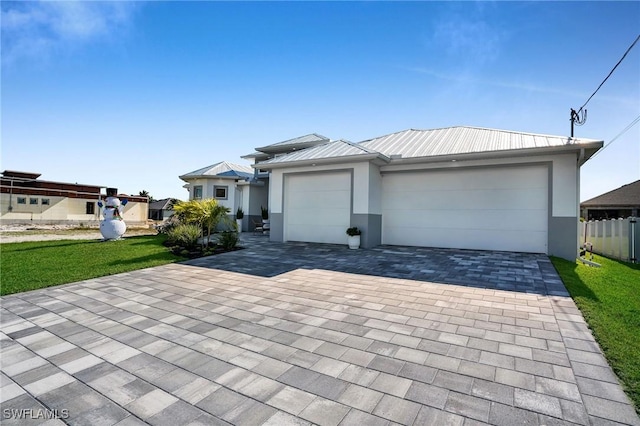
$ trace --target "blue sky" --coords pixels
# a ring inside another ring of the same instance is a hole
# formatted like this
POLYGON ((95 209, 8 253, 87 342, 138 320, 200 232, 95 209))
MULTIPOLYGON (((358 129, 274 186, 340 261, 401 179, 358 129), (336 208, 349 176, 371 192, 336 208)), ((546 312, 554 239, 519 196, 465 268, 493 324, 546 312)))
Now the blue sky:
MULTIPOLYGON (((569 109, 581 107, 640 32, 640 2, 201 2, 2 2, 2 127, 1 168, 42 173, 41 179, 119 187, 120 192, 134 194, 145 189, 156 198, 188 198, 179 175, 224 160, 248 165, 241 157, 255 148, 312 132, 356 142, 409 128, 425 129, 465 125, 569 136, 569 109)), ((636 46, 587 106, 588 121, 576 130, 576 136, 609 141, 640 115, 640 45, 636 46)), ((581 201, 640 178, 640 123, 582 167, 581 201)))

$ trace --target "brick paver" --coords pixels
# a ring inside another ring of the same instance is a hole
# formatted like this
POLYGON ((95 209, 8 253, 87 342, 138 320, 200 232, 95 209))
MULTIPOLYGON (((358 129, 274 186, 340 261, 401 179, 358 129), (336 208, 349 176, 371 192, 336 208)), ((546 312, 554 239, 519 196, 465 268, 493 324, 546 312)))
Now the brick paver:
POLYGON ((247 250, 0 298, 0 399, 3 424, 223 424, 324 424, 328 425, 443 424, 640 424, 637 415, 548 259, 540 255, 396 247, 354 251, 331 245, 268 243, 261 237, 243 236, 247 250))

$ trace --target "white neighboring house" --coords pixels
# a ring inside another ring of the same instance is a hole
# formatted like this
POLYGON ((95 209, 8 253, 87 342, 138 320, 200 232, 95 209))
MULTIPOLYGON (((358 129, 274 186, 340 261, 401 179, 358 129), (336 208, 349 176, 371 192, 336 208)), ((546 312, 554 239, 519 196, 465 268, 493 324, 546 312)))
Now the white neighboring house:
POLYGON ((579 191, 580 166, 602 147, 603 141, 471 127, 451 127, 431 130, 407 130, 357 143, 325 140, 305 149, 268 158, 256 152, 254 169, 269 171, 269 204, 272 241, 299 241, 346 244, 346 229, 352 225, 362 229, 362 247, 371 247, 382 244, 542 253, 575 260, 578 247, 579 191))
POLYGON ((252 220, 259 222, 261 218, 261 206, 266 207, 268 202, 268 186, 266 176, 260 178, 257 172, 249 166, 240 165, 223 161, 179 176, 183 181, 188 182, 184 186, 189 192, 189 200, 194 200, 214 198, 222 205, 230 209, 229 217, 234 220, 237 210, 240 206, 245 214, 242 226, 244 231, 251 229, 252 220))
MULTIPOLYGON (((36 224, 45 225, 54 224, 77 225, 98 225, 103 218, 101 210, 96 203, 107 198, 101 191, 105 186, 41 180, 39 173, 5 170, 0 179, 0 224, 36 224)), ((148 206, 148 198, 123 194, 117 194, 121 200, 125 198, 129 201, 123 211, 123 218, 128 226, 147 226, 148 206)))

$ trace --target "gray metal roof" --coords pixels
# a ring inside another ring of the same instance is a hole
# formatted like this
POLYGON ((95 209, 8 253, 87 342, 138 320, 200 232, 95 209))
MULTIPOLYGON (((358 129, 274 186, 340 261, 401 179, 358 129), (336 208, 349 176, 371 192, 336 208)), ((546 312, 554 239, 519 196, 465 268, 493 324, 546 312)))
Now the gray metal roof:
POLYGON ((254 174, 253 169, 249 166, 240 165, 224 161, 188 173, 183 175, 179 176, 180 179, 185 180, 192 178, 208 177, 229 178, 252 178, 254 174))
POLYGON ((330 159, 367 155, 382 156, 379 152, 375 151, 363 146, 344 140, 337 140, 285 155, 275 157, 266 161, 258 163, 259 166, 311 160, 330 159))
POLYGON ((428 130, 421 130, 411 129, 395 133, 361 142, 362 146, 378 151, 388 156, 407 158, 426 157, 522 149, 556 147, 588 143, 601 142, 596 140, 537 134, 473 127, 460 126, 428 130))
POLYGON ((324 136, 313 133, 276 143, 261 147, 255 149, 258 151, 268 153, 279 153, 288 152, 295 150, 302 149, 317 145, 326 143, 330 141, 330 139, 324 136))

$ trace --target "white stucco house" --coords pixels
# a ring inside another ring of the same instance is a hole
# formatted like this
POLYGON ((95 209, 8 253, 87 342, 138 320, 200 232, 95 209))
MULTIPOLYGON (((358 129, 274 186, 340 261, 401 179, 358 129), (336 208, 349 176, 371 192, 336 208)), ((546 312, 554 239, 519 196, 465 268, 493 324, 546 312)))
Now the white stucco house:
MULTIPOLYGON (((189 191, 189 200, 214 198, 222 205, 230 209, 230 218, 235 219, 238 207, 242 208, 244 215, 242 226, 242 231, 252 231, 256 223, 260 223, 262 219, 262 208, 268 208, 269 188, 269 175, 268 171, 223 161, 179 176, 179 178, 187 183, 183 186, 189 191)), ((244 159, 252 160, 256 163, 293 152, 330 142, 328 138, 314 133, 262 147, 256 148, 256 152, 243 156, 244 159)))
POLYGON ((261 176, 249 166, 240 165, 223 161, 179 176, 179 178, 187 183, 183 186, 189 191, 189 200, 214 198, 222 205, 229 208, 230 215, 234 220, 238 207, 242 208, 245 215, 242 226, 246 231, 251 223, 251 217, 260 219, 261 211, 261 206, 268 206, 268 189, 266 173, 261 176))
MULTIPOLYGON (((254 170, 268 171, 268 204, 270 213, 272 241, 298 241, 346 244, 345 230, 352 225, 362 229, 362 245, 369 248, 380 244, 543 253, 574 260, 578 246, 579 191, 580 167, 602 146, 604 141, 472 127, 451 127, 428 130, 406 130, 357 143, 316 138, 310 145, 281 154, 276 152, 278 144, 263 147, 245 158, 254 158, 254 170)), ((215 187, 202 184, 204 190, 214 193, 215 187)), ((291 141, 280 142, 281 146, 291 145, 291 141)))

